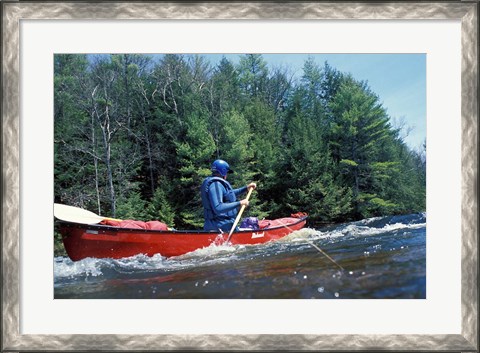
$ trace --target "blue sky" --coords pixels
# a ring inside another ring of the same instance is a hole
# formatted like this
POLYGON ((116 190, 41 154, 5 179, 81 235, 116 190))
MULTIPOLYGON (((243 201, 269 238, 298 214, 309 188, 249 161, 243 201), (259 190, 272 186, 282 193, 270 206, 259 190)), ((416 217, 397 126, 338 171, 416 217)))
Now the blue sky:
MULTIPOLYGON (((426 54, 263 54, 264 59, 271 67, 280 66, 290 67, 297 77, 301 76, 304 62, 308 57, 312 57, 322 67, 326 60, 332 67, 342 72, 351 74, 356 80, 367 81, 372 91, 376 93, 391 119, 403 120, 410 133, 403 140, 413 149, 419 148, 426 139, 426 54)), ((210 60, 212 64, 218 62, 224 56, 233 62, 238 63, 240 55, 234 54, 203 54, 210 60)))

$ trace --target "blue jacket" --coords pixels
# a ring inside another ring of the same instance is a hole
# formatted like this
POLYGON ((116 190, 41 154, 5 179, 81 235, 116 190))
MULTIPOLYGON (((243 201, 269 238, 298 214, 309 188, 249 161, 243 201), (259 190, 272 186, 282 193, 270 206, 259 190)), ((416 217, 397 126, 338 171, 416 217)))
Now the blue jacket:
POLYGON ((212 176, 205 179, 202 184, 201 191, 202 204, 204 209, 204 217, 205 221, 204 226, 204 230, 213 230, 217 231, 220 229, 227 232, 231 229, 238 213, 238 209, 240 205, 240 201, 237 201, 236 196, 246 192, 247 188, 246 186, 238 189, 233 189, 229 182, 221 178, 212 176))

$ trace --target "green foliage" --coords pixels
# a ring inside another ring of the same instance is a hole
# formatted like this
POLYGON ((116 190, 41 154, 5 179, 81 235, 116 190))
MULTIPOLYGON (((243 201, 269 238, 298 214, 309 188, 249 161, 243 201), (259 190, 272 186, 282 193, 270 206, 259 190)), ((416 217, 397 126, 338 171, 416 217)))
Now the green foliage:
POLYGON ((322 136, 322 131, 318 127, 320 121, 308 118, 304 115, 297 114, 290 121, 287 130, 287 171, 287 178, 292 183, 285 185, 287 190, 285 200, 293 213, 307 210, 313 219, 320 221, 328 221, 337 220, 350 211, 351 197, 351 192, 349 188, 341 185, 334 178, 335 167, 322 136))
POLYGON ((241 57, 238 69, 240 73, 239 82, 244 93, 250 98, 265 99, 266 87, 268 79, 268 71, 267 64, 261 55, 262 54, 248 54, 241 57))
POLYGON ((203 226, 203 212, 199 190, 199 187, 203 179, 211 173, 208 167, 211 161, 215 148, 214 140, 208 130, 208 126, 206 118, 200 114, 188 116, 186 121, 187 125, 187 130, 186 135, 183 141, 176 141, 177 151, 177 158, 179 165, 177 182, 180 187, 177 191, 177 206, 179 210, 177 217, 178 224, 194 227, 203 226))
POLYGON ((250 172, 253 160, 254 160, 254 152, 252 148, 252 140, 253 134, 251 133, 250 126, 244 115, 234 110, 223 114, 221 122, 221 129, 223 137, 220 143, 220 153, 221 157, 229 162, 229 163, 242 173, 236 173, 232 175, 230 180, 235 184, 244 185, 254 179, 253 173, 250 172))
POLYGON ((54 255, 55 257, 60 256, 67 256, 66 251, 64 247, 61 234, 55 229, 54 234, 54 255))
POLYGON ((368 194, 364 193, 359 195, 358 199, 362 201, 359 203, 361 212, 364 217, 383 216, 394 214, 398 208, 398 205, 390 201, 381 198, 374 194, 368 194))
POLYGON ((280 128, 273 109, 259 99, 255 99, 246 106, 243 113, 249 124, 252 135, 250 147, 253 158, 248 169, 252 178, 259 186, 257 194, 256 202, 252 204, 250 211, 266 216, 271 212, 271 209, 276 207, 274 189, 277 181, 276 168, 276 163, 280 155, 280 128))
POLYGON ((345 181, 352 186, 354 212, 352 216, 356 218, 366 217, 374 214, 395 211, 396 205, 394 201, 395 195, 386 192, 397 169, 398 162, 392 152, 396 143, 395 135, 389 124, 389 119, 384 108, 380 104, 376 95, 368 89, 365 83, 355 81, 351 76, 345 76, 329 104, 330 120, 329 142, 333 158, 339 162, 341 172, 345 181), (376 196, 367 198, 361 196, 368 193, 376 196))
POLYGON ((150 216, 147 209, 145 200, 143 200, 139 192, 131 192, 127 198, 119 198, 118 202, 117 211, 117 216, 121 219, 128 219, 137 220, 148 221, 150 216))
MULTIPOLYGON (((55 201, 85 208, 107 216, 145 220, 159 220, 180 229, 203 227, 203 216, 199 188, 203 179, 210 174, 210 163, 218 157, 227 160, 235 171, 228 179, 235 188, 254 181, 259 185, 245 214, 261 218, 285 216, 300 211, 309 213, 313 222, 333 222, 382 215, 425 211, 426 189, 426 170, 425 151, 415 152, 408 148, 391 125, 386 110, 365 82, 360 82, 328 65, 319 66, 313 59, 308 59, 298 82, 292 82, 287 70, 271 69, 260 54, 243 55, 237 65, 224 58, 213 68, 204 56, 168 54, 155 61, 147 55, 122 54, 92 56, 63 54, 54 56, 54 96, 54 157, 55 201)), ((61 252, 60 238, 55 243, 61 252)))
POLYGON ((355 168, 358 167, 358 163, 352 160, 346 159, 342 159, 339 164, 341 165, 339 166, 355 168))
POLYGON ((175 223, 174 222, 175 214, 168 200, 166 193, 159 187, 155 192, 151 201, 148 207, 148 213, 149 219, 155 220, 159 220, 165 223, 170 227, 174 227, 175 223))

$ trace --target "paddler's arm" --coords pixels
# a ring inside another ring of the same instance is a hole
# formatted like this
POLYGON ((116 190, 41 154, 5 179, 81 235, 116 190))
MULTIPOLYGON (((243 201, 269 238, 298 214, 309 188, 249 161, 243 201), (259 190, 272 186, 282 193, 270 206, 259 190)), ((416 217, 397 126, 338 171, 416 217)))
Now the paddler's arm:
POLYGON ((249 184, 248 185, 241 188, 235 189, 233 191, 235 194, 237 196, 244 193, 250 188, 256 189, 256 183, 253 182, 249 184))
POLYGON ((246 192, 247 190, 247 186, 245 186, 240 188, 234 189, 233 190, 234 194, 237 196, 238 196, 246 192))
POLYGON ((227 203, 223 202, 223 195, 226 191, 224 187, 221 183, 217 182, 213 182, 209 187, 209 196, 211 207, 215 214, 222 214, 239 207, 240 203, 239 201, 227 203))

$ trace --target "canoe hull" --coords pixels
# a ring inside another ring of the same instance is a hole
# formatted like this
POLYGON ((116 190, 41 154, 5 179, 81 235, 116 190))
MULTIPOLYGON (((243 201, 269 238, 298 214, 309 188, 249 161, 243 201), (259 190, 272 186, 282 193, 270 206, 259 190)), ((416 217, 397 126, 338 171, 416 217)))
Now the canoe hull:
MULTIPOLYGON (((215 232, 193 231, 160 231, 137 229, 129 229, 100 225, 88 225, 70 222, 60 222, 60 231, 67 254, 74 262, 88 257, 99 258, 122 258, 142 254, 149 256, 157 254, 167 257, 179 256, 214 244, 220 245, 224 243, 228 237, 227 233, 220 234, 215 232)), ((240 244, 251 245, 264 243, 276 240, 304 227, 306 223, 306 217, 289 222, 282 226, 255 231, 245 231, 235 232, 229 241, 233 245, 240 244)))

